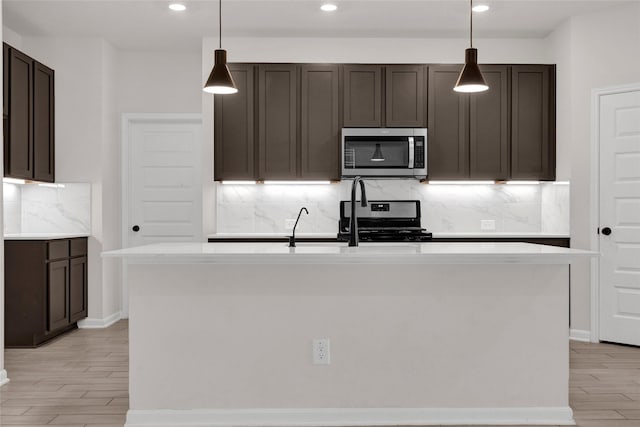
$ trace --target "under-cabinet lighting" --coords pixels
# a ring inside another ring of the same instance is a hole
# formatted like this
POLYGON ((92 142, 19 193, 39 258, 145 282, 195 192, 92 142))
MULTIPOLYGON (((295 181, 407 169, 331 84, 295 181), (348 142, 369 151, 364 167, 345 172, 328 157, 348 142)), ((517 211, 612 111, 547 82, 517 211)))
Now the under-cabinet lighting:
POLYGON ((428 184, 437 185, 482 185, 493 184, 496 182, 487 180, 486 181, 480 180, 477 181, 428 181, 428 184))
POLYGON ((540 181, 528 181, 524 180, 526 181, 506 181, 506 184, 509 185, 539 185, 540 183, 540 181))
POLYGON ((568 185, 571 183, 568 181, 554 181, 553 180, 552 185, 568 185))
POLYGON ((488 11, 490 8, 491 7, 485 4, 478 4, 472 8, 473 12, 481 13, 484 12, 488 11))
POLYGON ((180 12, 186 10, 186 6, 183 4, 177 3, 173 3, 168 6, 171 10, 180 12))
POLYGON ((331 12, 337 10, 337 5, 328 3, 327 4, 323 4, 321 7, 321 10, 327 12, 331 12))
POLYGON ((22 185, 26 184, 26 181, 24 179, 8 178, 4 177, 6 178, 3 178, 3 183, 10 184, 15 184, 22 185))
POLYGON ((330 181, 264 181, 265 186, 266 185, 327 185, 331 183, 330 181))
POLYGON ((65 185, 63 184, 45 183, 40 183, 37 185, 41 187, 54 188, 65 188, 65 185))
POLYGON ((224 185, 255 185, 256 183, 256 181, 222 181, 220 182, 224 185))

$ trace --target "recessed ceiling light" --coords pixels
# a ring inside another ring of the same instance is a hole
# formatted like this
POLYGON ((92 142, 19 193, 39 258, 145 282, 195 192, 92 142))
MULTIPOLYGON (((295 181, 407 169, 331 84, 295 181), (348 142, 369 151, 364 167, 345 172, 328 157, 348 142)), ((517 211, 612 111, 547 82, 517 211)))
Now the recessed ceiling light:
POLYGON ((488 11, 491 8, 487 5, 483 4, 480 4, 475 6, 471 9, 475 12, 477 12, 479 13, 488 11))
POLYGON ((334 4, 327 3, 329 4, 324 4, 321 6, 321 10, 328 12, 337 10, 337 6, 334 4))
POLYGON ((169 5, 169 8, 174 11, 184 11, 186 10, 186 6, 183 4, 178 3, 174 3, 169 5))

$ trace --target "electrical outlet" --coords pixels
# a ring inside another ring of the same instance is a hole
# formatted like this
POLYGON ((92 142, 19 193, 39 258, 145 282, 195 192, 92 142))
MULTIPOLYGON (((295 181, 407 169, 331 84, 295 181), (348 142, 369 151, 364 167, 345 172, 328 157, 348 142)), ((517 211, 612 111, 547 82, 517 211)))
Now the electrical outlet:
POLYGON ((327 337, 322 339, 313 339, 313 364, 318 365, 330 365, 330 341, 327 337))
POLYGON ((285 229, 288 230, 293 230, 293 229, 295 225, 296 219, 285 219, 285 229))
POLYGON ((495 222, 495 220, 481 220, 480 223, 480 229, 486 231, 491 231, 496 229, 495 222))

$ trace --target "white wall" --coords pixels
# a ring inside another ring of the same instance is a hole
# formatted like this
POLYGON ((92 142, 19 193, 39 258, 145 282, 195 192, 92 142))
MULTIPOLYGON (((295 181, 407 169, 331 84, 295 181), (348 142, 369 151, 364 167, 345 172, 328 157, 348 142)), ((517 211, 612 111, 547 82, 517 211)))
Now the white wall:
MULTIPOLYGON (((591 241, 596 232, 592 224, 594 213, 589 214, 592 201, 591 192, 592 183, 597 177, 591 169, 591 117, 592 89, 640 82, 640 4, 636 2, 624 6, 601 10, 596 13, 575 17, 558 28, 549 38, 554 57, 558 64, 558 136, 569 141, 568 146, 564 141, 558 145, 559 159, 571 158, 571 228, 572 246, 579 248, 591 248, 591 241)), ((584 262, 572 266, 572 329, 590 330, 590 266, 584 262)), ((558 160, 568 164, 566 160, 558 160)))

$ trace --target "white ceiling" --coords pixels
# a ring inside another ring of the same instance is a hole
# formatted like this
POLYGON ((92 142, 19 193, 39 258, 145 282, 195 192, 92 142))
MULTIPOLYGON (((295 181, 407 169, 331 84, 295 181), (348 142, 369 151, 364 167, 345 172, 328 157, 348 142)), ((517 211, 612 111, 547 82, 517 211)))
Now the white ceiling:
MULTIPOLYGON (((223 36, 302 37, 432 37, 455 38, 468 37, 468 0, 335 0, 339 10, 329 14, 318 9, 323 0, 223 0, 223 36)), ((4 25, 24 36, 102 36, 120 49, 143 50, 200 50, 202 36, 217 36, 218 3, 214 0, 181 0, 189 8, 184 12, 173 12, 168 9, 169 0, 3 0, 4 25)), ((491 11, 481 14, 474 14, 474 36, 480 38, 543 38, 569 17, 638 0, 476 0, 474 4, 485 3, 491 5, 491 11)))

